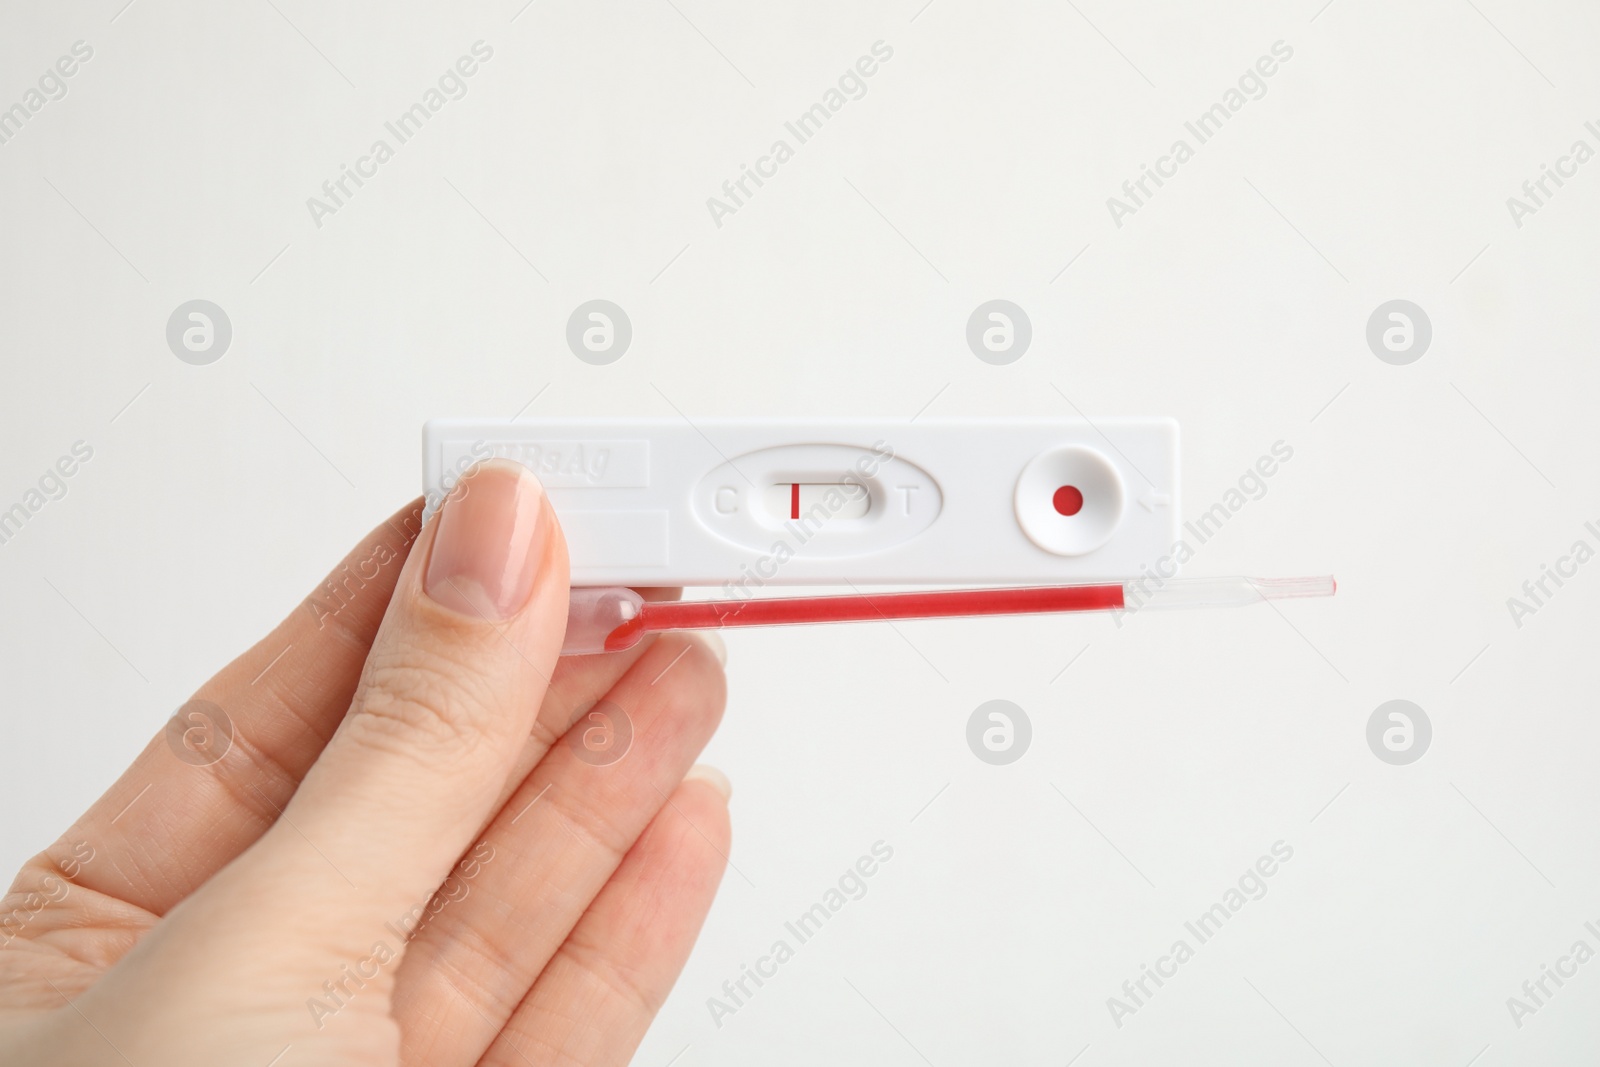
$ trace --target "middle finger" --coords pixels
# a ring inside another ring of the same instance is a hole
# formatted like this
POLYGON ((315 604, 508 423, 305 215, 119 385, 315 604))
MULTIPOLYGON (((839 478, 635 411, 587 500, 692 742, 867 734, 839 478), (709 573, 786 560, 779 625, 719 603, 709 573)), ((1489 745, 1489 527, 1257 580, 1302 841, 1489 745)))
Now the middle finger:
POLYGON ((685 635, 667 635, 653 643, 597 707, 609 721, 580 719, 534 768, 432 901, 392 924, 397 935, 410 933, 409 922, 421 925, 406 950, 395 980, 394 1013, 403 1033, 403 1062, 453 1067, 475 1064, 635 841, 683 777, 716 728, 725 703, 726 683, 715 647, 685 635), (584 740, 610 728, 615 744, 624 728, 632 731, 626 752, 611 763, 617 749, 597 751, 584 740))

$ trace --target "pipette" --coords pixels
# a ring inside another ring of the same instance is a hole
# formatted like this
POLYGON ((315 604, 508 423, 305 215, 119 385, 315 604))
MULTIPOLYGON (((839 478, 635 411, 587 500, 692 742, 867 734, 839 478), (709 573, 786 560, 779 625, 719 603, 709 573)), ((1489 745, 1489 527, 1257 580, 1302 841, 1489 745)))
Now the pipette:
POLYGON ((632 589, 621 587, 572 588, 563 655, 620 651, 636 645, 646 634, 680 630, 751 626, 1052 613, 1245 606, 1270 600, 1334 595, 1337 586, 1332 576, 1273 579, 1230 577, 1162 580, 1148 578, 1097 583, 1041 587, 1012 587, 724 600, 647 601, 632 589))

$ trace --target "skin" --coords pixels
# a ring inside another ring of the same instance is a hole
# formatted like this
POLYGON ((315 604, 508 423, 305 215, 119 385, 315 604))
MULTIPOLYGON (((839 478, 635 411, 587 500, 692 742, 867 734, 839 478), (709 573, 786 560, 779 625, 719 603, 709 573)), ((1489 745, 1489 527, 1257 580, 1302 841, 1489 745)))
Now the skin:
POLYGON ((0 1063, 156 1067, 208 1066, 625 1064, 678 976, 710 905, 730 847, 725 778, 691 766, 721 718, 726 687, 717 644, 674 634, 613 655, 558 658, 567 602, 567 550, 552 513, 528 603, 504 622, 452 609, 430 598, 424 577, 440 521, 421 527, 418 500, 364 538, 330 579, 363 578, 341 604, 322 586, 271 634, 203 685, 195 696, 223 708, 233 728, 226 749, 178 727, 155 736, 118 782, 52 846, 26 864, 0 908, 0 1063), (625 710, 634 736, 624 757, 602 767, 578 758, 588 708, 601 699, 625 710))

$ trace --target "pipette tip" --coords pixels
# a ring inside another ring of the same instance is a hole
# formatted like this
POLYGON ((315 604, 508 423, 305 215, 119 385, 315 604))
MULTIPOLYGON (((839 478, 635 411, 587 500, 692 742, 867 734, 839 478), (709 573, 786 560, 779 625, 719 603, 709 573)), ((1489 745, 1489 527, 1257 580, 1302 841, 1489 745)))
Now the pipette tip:
POLYGON ((1267 579, 1257 578, 1250 579, 1251 583, 1264 599, 1285 599, 1332 596, 1336 594, 1337 583, 1332 575, 1267 579))

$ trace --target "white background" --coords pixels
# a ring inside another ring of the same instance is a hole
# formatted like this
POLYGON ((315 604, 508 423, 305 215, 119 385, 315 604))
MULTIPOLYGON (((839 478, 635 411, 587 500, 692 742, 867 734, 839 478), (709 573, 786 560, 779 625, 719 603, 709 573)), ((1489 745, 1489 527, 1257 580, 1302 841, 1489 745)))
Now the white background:
POLYGON ((0 106, 10 106, 78 39, 95 55, 0 153, 1 509, 81 439, 95 456, 0 552, 6 746, 0 754, 1 861, 13 868, 64 829, 203 680, 290 610, 362 533, 418 490, 418 428, 428 416, 591 415, 992 415, 1175 415, 1184 428, 1183 518, 1205 511, 1279 440, 1294 456, 1196 557, 1188 575, 1337 573, 1337 599, 1219 614, 858 626, 732 635, 730 712, 707 756, 733 778, 734 860, 697 951, 637 1060, 652 1064, 857 1063, 1535 1064, 1576 1062, 1600 1037, 1600 963, 1591 963, 1518 1029, 1505 1002, 1600 918, 1595 692, 1600 562, 1590 562, 1519 628, 1505 604, 1597 521, 1595 406, 1600 162, 1591 162, 1518 228, 1505 202, 1600 119, 1599 13, 1575 0, 1346 0, 1190 6, 1170 2, 733 4, 699 0, 422 5, 97 0, 0 12, 0 106), (314 226, 305 203, 480 38, 495 56, 339 213, 314 226), (717 1028, 706 1004, 879 839, 895 857, 749 1004, 717 1028), (1114 1026, 1108 1000, 1280 839, 1294 859, 1139 1012, 1114 1026), (881 39, 894 58, 736 214, 714 225, 705 203, 881 39), (1294 56, 1139 212, 1115 225, 1105 203, 1281 39, 1294 56), (172 309, 194 297, 216 301, 233 320, 233 347, 211 366, 181 364, 163 338, 172 309), (596 296, 624 306, 636 336, 621 361, 594 368, 566 350, 567 315, 596 296), (1392 698, 1415 700, 1433 721, 1432 748, 1412 766, 1387 766, 1366 747, 1367 717, 1392 698), (1027 309, 1035 340, 1011 366, 980 363, 963 340, 972 308, 998 296, 1027 309), (967 750, 967 716, 996 697, 1025 708, 1035 737, 1020 762, 993 768, 967 750), (1366 347, 1367 316, 1394 297, 1425 308, 1435 336, 1422 360, 1392 367, 1366 347))

